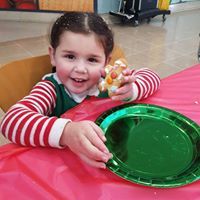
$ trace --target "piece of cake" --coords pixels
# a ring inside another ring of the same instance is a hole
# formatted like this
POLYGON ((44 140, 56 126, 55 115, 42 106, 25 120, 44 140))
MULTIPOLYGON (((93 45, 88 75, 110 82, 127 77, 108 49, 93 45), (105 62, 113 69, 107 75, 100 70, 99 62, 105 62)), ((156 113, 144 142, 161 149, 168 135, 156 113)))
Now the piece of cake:
POLYGON ((100 91, 104 91, 108 90, 108 95, 111 97, 116 90, 116 89, 120 87, 123 81, 124 77, 122 73, 122 71, 126 69, 128 67, 127 62, 125 59, 121 58, 117 60, 116 60, 113 66, 111 65, 107 65, 105 68, 106 75, 104 79, 99 83, 99 89, 100 91))

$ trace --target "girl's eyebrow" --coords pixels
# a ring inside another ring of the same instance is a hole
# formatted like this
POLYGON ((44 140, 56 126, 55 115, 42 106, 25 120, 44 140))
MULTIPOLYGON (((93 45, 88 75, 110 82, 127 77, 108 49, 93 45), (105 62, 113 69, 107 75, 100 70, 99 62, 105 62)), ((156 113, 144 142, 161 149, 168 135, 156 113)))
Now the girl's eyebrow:
POLYGON ((74 51, 68 50, 62 50, 62 52, 67 53, 76 53, 74 51))
POLYGON ((90 55, 88 56, 90 57, 99 58, 103 57, 98 55, 92 54, 90 55))

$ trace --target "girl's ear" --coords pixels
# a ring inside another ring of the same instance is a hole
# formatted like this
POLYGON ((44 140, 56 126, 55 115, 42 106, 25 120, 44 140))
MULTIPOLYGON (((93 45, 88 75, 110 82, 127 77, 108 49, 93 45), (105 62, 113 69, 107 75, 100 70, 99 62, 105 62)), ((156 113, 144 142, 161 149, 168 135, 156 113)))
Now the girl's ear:
POLYGON ((49 46, 48 51, 49 49, 49 53, 51 64, 52 66, 56 66, 55 61, 55 51, 53 47, 51 46, 49 46))

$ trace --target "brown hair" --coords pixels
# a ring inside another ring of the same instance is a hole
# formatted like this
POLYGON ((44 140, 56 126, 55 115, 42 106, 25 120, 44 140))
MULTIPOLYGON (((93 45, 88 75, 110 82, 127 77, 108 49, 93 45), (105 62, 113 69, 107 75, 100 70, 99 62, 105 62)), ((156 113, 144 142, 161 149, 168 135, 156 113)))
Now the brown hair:
POLYGON ((112 51, 113 49, 114 43, 113 38, 113 34, 111 30, 103 19, 103 18, 98 15, 98 14, 87 12, 77 12, 74 11, 70 12, 66 12, 60 17, 59 17, 53 25, 51 30, 50 39, 50 43, 53 48, 56 49, 59 44, 59 41, 60 37, 64 31, 71 31, 77 33, 89 34, 93 33, 96 35, 103 46, 106 58, 107 58, 112 51))

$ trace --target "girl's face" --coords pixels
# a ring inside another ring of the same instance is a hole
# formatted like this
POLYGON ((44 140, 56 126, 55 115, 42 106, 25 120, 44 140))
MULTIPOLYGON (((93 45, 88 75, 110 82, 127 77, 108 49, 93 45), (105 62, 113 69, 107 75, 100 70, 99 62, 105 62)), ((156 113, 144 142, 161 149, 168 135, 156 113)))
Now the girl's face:
POLYGON ((107 63, 103 47, 101 43, 97 39, 94 34, 89 34, 87 35, 79 33, 75 33, 70 31, 66 31, 61 35, 58 47, 55 49, 49 46, 49 51, 51 60, 51 64, 56 67, 56 71, 59 78, 62 83, 68 90, 70 92, 78 94, 82 93, 89 89, 96 84, 97 84, 101 76, 101 70, 107 63))

